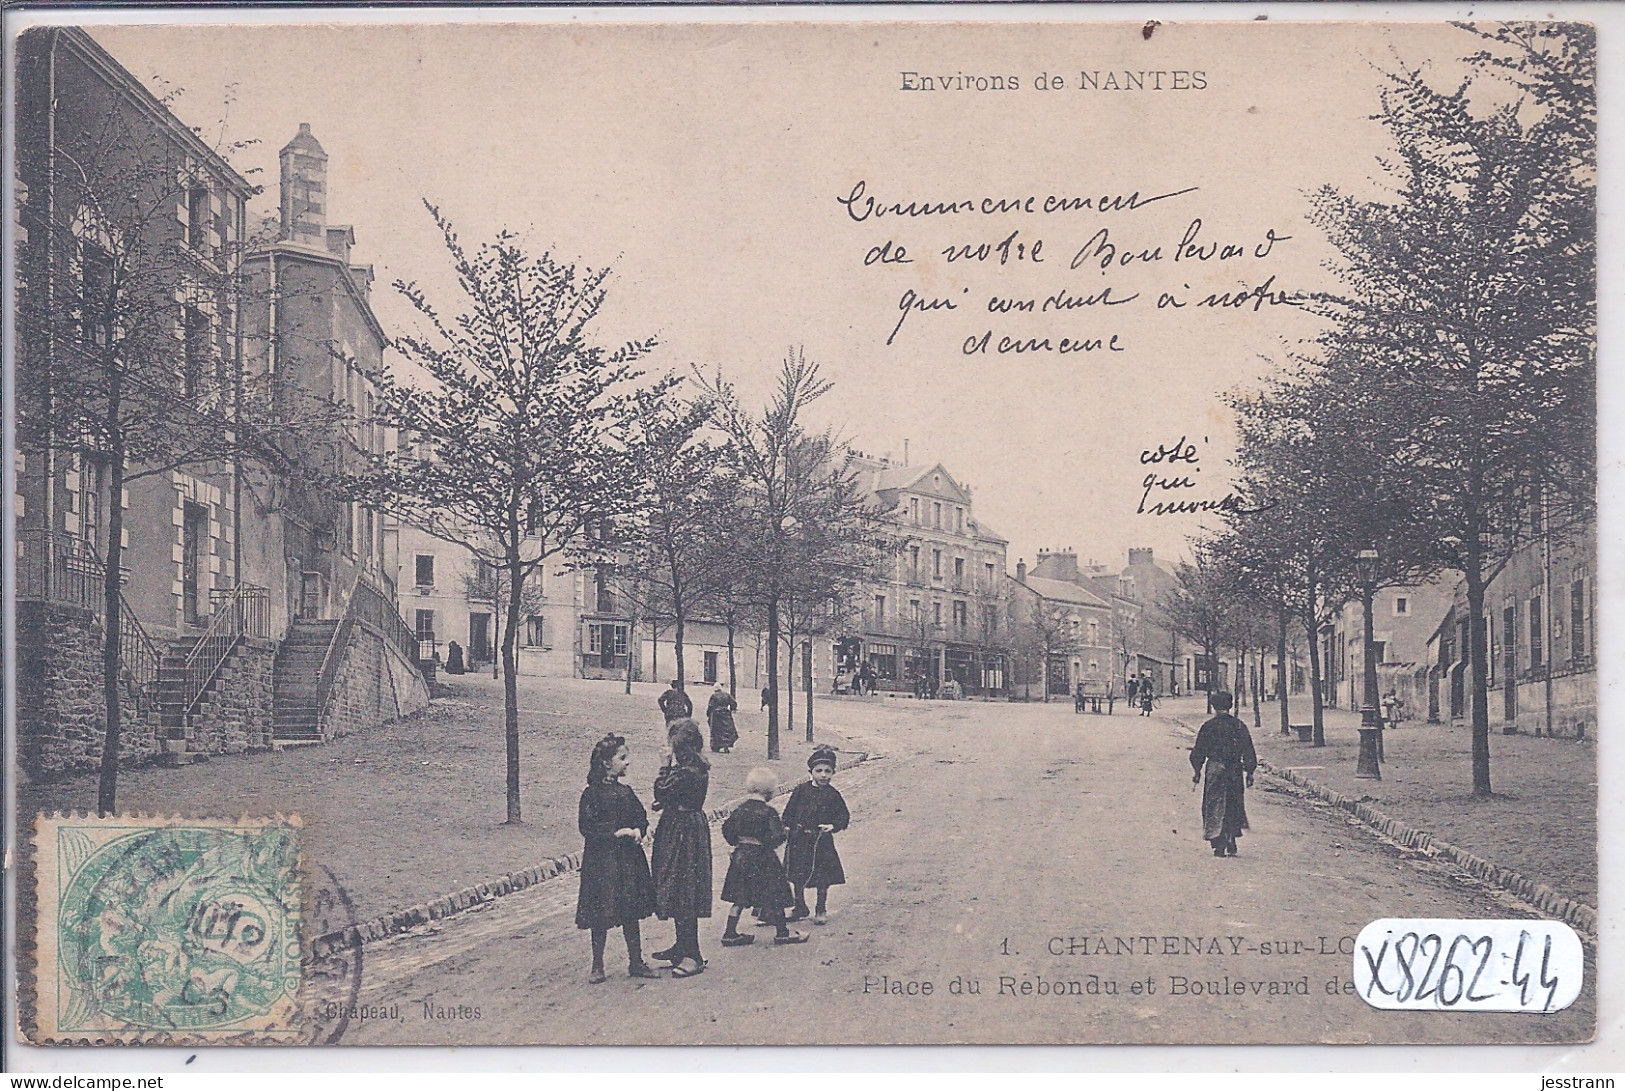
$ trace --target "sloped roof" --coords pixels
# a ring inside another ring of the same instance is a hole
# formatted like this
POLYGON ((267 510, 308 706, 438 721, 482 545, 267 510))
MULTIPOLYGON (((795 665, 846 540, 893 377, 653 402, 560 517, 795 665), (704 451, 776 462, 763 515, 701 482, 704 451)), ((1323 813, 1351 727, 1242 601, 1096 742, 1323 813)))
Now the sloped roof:
POLYGON ((1082 585, 1070 582, 1029 575, 1024 582, 1024 585, 1045 599, 1110 609, 1109 603, 1082 585))
POLYGON ((975 518, 967 520, 974 528, 977 539, 1008 545, 1009 540, 995 531, 979 518, 975 518))
POLYGON ((954 499, 969 504, 969 496, 940 462, 924 466, 889 466, 876 471, 870 485, 873 491, 880 494, 891 493, 907 489, 954 499), (920 482, 932 474, 941 474, 946 482, 946 487, 940 491, 919 487, 920 482))

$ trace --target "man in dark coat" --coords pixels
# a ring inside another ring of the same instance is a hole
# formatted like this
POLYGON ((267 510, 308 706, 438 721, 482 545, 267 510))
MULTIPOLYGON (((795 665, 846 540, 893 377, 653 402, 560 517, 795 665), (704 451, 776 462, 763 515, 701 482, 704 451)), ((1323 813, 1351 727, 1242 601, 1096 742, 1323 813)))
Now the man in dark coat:
POLYGON ((692 717, 692 701, 686 693, 682 681, 674 679, 670 683, 670 688, 661 694, 657 703, 668 725, 680 720, 692 717))
POLYGON ((1212 845, 1214 856, 1237 856, 1236 840, 1248 825, 1244 804, 1244 786, 1252 787, 1257 760, 1253 742, 1245 725, 1229 713, 1234 701, 1229 693, 1217 692, 1211 698, 1216 714, 1201 726, 1189 757, 1194 772, 1192 784, 1203 780, 1204 765, 1206 770, 1202 802, 1203 836, 1212 845))

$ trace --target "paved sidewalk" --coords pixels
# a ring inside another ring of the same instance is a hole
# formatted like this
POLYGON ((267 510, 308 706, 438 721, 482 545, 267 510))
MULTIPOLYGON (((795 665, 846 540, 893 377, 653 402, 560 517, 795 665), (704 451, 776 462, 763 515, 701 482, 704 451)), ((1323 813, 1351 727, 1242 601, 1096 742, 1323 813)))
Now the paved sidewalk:
MULTIPOLYGON (((306 821, 306 860, 330 867, 349 894, 361 921, 487 882, 581 849, 576 813, 592 745, 609 730, 628 737, 631 763, 628 780, 648 807, 665 740, 664 724, 654 702, 663 685, 636 682, 629 696, 620 682, 521 677, 520 687, 523 826, 506 827, 502 683, 486 675, 450 678, 449 693, 423 713, 321 746, 271 753, 224 756, 178 770, 149 766, 122 771, 117 802, 123 812, 183 813, 204 816, 297 813, 306 821)), ((738 722, 742 738, 731 754, 714 755, 710 802, 717 806, 742 796, 745 773, 755 765, 771 765, 785 783, 804 776, 807 752, 798 707, 796 729, 782 734, 782 761, 765 762, 765 719, 752 690, 742 686, 738 722)), ((34 814, 95 809, 96 777, 80 776, 59 783, 19 785, 17 811, 24 836, 34 814)), ((820 701, 814 714, 818 740, 848 751, 856 746, 832 724, 865 720, 862 705, 840 716, 820 701)), ((702 709, 711 687, 694 686, 696 708, 702 709)))
MULTIPOLYGON (((1472 797, 1471 736, 1467 725, 1406 721, 1385 731, 1381 781, 1356 778, 1359 713, 1341 709, 1325 710, 1325 747, 1319 748, 1279 735, 1279 706, 1266 701, 1261 710, 1262 727, 1252 731, 1259 757, 1377 809, 1400 821, 1595 907, 1597 903, 1597 756, 1594 742, 1503 735, 1493 726, 1490 740, 1492 797, 1484 800, 1472 797)), ((1202 698, 1182 698, 1167 703, 1167 711, 1196 728, 1205 714, 1202 698)), ((1292 723, 1311 722, 1309 702, 1301 696, 1288 703, 1292 723)), ((1251 729, 1254 715, 1250 706, 1238 713, 1251 729)))

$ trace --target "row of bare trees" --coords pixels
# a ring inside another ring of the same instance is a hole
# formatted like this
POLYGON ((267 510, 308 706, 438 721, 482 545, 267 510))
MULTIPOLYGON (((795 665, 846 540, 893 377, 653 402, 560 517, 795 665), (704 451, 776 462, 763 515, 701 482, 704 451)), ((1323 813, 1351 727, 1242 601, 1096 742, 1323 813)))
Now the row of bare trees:
MULTIPOLYGON (((730 631, 729 686, 738 685, 731 637, 740 623, 764 622, 770 647, 838 625, 850 610, 856 584, 871 571, 887 538, 834 433, 813 429, 806 410, 830 389, 815 363, 794 349, 781 366, 775 391, 763 408, 751 409, 721 370, 649 378, 636 366, 656 345, 652 338, 609 347, 595 343, 593 326, 606 296, 607 269, 587 270, 527 251, 506 231, 470 250, 447 219, 432 206, 460 292, 448 310, 411 281, 396 286, 418 315, 419 329, 393 342, 414 370, 378 377, 377 419, 404 439, 346 487, 488 563, 507 599, 500 612, 501 671, 505 692, 507 822, 521 822, 517 655, 527 584, 549 562, 611 570, 620 594, 639 618, 669 626, 677 653, 676 677, 684 678, 684 640, 691 621, 720 619, 730 631)), ((768 757, 779 755, 779 656, 767 654, 768 757)))
POLYGON ((1595 204, 1596 132, 1594 28, 1582 24, 1508 23, 1486 30, 1462 24, 1469 77, 1459 86, 1436 88, 1419 69, 1389 73, 1379 112, 1395 151, 1380 167, 1393 195, 1368 201, 1328 186, 1314 196, 1312 217, 1335 246, 1343 289, 1312 301, 1328 327, 1310 351, 1295 356, 1257 391, 1233 396, 1241 443, 1237 466, 1247 510, 1231 514, 1223 531, 1198 544, 1171 607, 1183 631, 1213 655, 1218 647, 1259 647, 1234 634, 1241 618, 1273 617, 1282 669, 1286 627, 1301 628, 1308 650, 1316 743, 1323 743, 1318 635, 1347 601, 1364 606, 1368 645, 1375 592, 1454 572, 1466 591, 1473 794, 1491 794, 1485 589, 1512 557, 1540 537, 1580 532, 1595 505, 1595 204))

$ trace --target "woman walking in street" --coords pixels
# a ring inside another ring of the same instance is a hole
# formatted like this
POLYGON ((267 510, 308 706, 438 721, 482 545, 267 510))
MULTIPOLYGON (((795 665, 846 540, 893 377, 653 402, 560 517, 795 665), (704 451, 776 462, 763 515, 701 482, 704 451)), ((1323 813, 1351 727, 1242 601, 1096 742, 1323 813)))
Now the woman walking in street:
POLYGON ((712 860, 711 835, 705 812, 710 767, 703 754, 704 740, 693 719, 679 719, 668 728, 669 752, 654 786, 654 807, 662 812, 653 840, 653 870, 656 914, 662 919, 675 920, 676 944, 653 957, 673 964, 675 977, 691 977, 703 972, 705 965, 698 941, 698 919, 711 917, 712 889, 712 860))
POLYGON ((707 718, 710 731, 710 747, 713 752, 728 753, 738 740, 738 733, 734 719, 734 712, 737 708, 737 702, 729 692, 719 686, 712 694, 708 702, 707 711, 707 718))
POLYGON ((1244 786, 1252 787, 1257 760, 1253 742, 1245 725, 1229 713, 1234 701, 1229 693, 1215 692, 1211 698, 1216 714, 1201 726, 1189 757, 1194 773, 1192 783, 1202 782, 1205 764, 1205 779, 1202 797, 1203 836, 1211 845, 1215 856, 1237 856, 1236 841, 1248 825, 1244 802, 1244 786))

